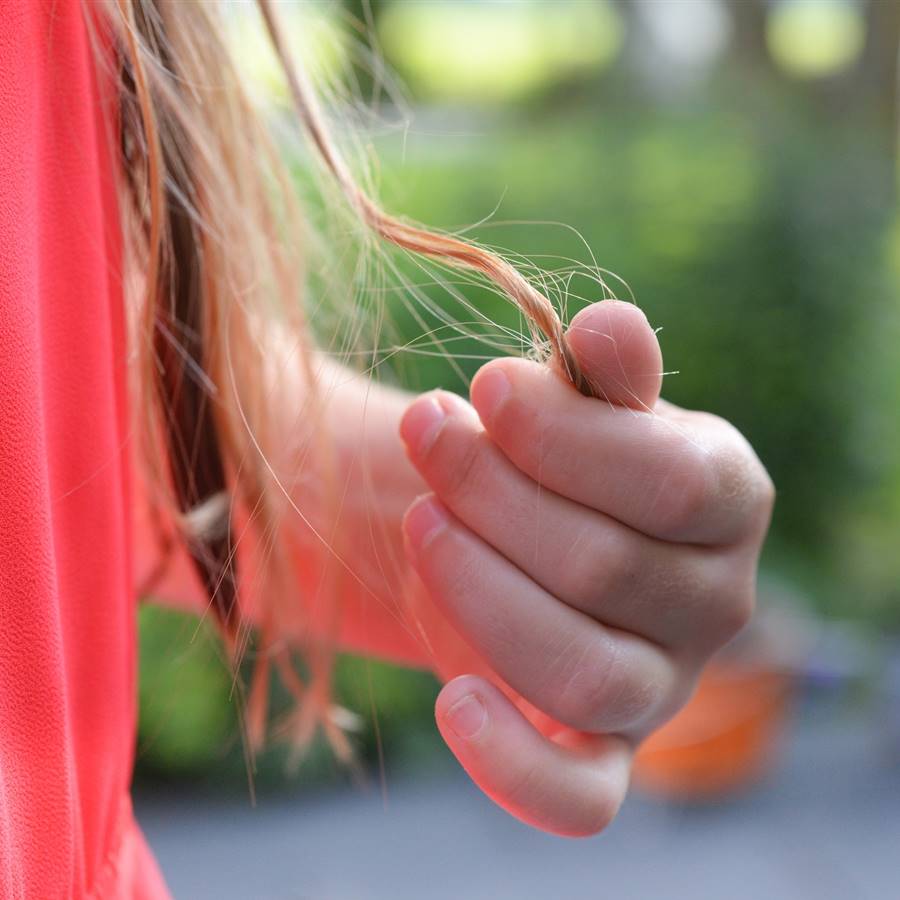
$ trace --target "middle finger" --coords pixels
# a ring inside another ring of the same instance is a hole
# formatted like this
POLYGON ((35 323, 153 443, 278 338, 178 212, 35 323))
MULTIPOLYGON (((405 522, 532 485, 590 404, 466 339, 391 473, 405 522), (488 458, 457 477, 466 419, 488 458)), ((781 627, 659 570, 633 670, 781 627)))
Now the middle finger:
POLYGON ((610 626, 636 633, 672 649, 695 648, 702 651, 720 644, 741 626, 752 596, 752 569, 736 554, 724 554, 702 546, 673 544, 648 537, 603 514, 547 490, 516 468, 486 435, 473 409, 453 394, 439 393, 420 398, 405 415, 401 428, 411 460, 454 515, 541 586, 567 604, 610 626), (740 571, 747 569, 747 603, 739 595, 740 571))

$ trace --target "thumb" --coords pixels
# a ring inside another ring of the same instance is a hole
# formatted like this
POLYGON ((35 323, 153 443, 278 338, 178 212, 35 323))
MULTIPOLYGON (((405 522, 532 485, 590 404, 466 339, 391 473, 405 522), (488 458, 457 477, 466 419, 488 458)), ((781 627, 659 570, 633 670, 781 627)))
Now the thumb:
POLYGON ((606 300, 592 305, 580 311, 573 319, 567 331, 569 345, 595 395, 613 404, 638 409, 652 408, 658 399, 661 387, 663 366, 661 350, 655 334, 643 312, 633 304, 616 300, 606 300))

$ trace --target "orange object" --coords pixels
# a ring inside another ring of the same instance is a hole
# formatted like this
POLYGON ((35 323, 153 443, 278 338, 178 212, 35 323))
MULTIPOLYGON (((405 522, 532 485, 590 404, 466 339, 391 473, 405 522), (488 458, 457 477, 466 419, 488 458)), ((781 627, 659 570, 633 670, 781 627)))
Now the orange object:
POLYGON ((711 665, 702 676, 695 695, 678 715, 651 736, 640 748, 635 761, 634 780, 640 788, 668 799, 683 801, 713 800, 746 787, 765 771, 784 721, 791 678, 783 672, 744 666, 722 661, 711 665))

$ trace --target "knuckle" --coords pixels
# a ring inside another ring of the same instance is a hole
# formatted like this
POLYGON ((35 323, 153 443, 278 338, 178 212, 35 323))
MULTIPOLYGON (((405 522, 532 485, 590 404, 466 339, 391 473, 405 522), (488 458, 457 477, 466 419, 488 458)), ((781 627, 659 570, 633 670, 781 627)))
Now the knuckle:
POLYGON ((687 574, 680 588, 676 583, 666 594, 668 599, 661 607, 661 615, 668 617, 677 629, 677 636, 669 646, 678 653, 699 654, 705 658, 726 644, 747 625, 755 611, 755 579, 752 569, 748 571, 746 564, 731 553, 725 555, 717 551, 714 557, 708 557, 699 568, 694 564, 687 566, 687 574))
POLYGON ((776 495, 776 488, 768 472, 761 463, 757 462, 759 487, 758 492, 758 499, 760 511, 766 522, 770 518, 775 505, 776 495))
POLYGON ((609 524, 599 524, 592 520, 581 529, 567 549, 557 569, 559 590, 561 598, 583 604, 616 595, 630 594, 637 579, 641 563, 635 542, 627 537, 624 530, 609 524))
POLYGON ((730 497, 745 498, 750 506, 763 506, 774 501, 774 485, 748 441, 735 426, 723 420, 719 420, 722 437, 717 443, 715 458, 720 479, 723 483, 723 493, 726 499, 730 497))
POLYGON ((713 469, 711 453, 688 439, 683 438, 676 441, 671 450, 667 470, 652 506, 652 512, 659 529, 667 535, 680 536, 691 532, 708 511, 713 490, 713 469))
POLYGON ((692 641, 696 633, 705 627, 705 618, 713 596, 718 596, 707 584, 703 569, 694 557, 683 552, 679 548, 661 558, 646 564, 647 571, 641 582, 641 590, 636 594, 643 616, 652 616, 660 635, 666 635, 659 641, 665 646, 675 646, 692 641))
POLYGON ((771 478, 747 440, 735 426, 723 419, 711 416, 718 436, 710 452, 710 462, 714 476, 716 497, 722 508, 737 515, 737 520, 743 523, 745 532, 750 530, 760 523, 767 524, 773 508, 775 499, 775 489, 771 478))
POLYGON ((763 531, 769 520, 775 499, 774 485, 764 467, 746 439, 736 427, 720 417, 707 413, 692 413, 679 431, 670 433, 661 445, 665 470, 653 510, 658 526, 674 537, 694 534, 706 518, 713 517, 716 521, 705 524, 704 531, 708 534, 718 530, 720 543, 728 543, 747 534, 763 531))
POLYGON ((721 626, 722 632, 722 644, 727 643, 746 627, 754 616, 756 602, 756 594, 754 589, 746 588, 731 592, 722 606, 721 626))
POLYGON ((604 707, 610 671, 614 664, 611 642, 605 642, 599 648, 594 640, 586 643, 579 653, 572 653, 570 647, 561 649, 551 667, 551 675, 547 680, 547 686, 552 690, 552 714, 560 721, 572 727, 592 732, 604 707))
POLYGON ((754 615, 756 603, 755 576, 752 569, 735 578, 735 568, 733 560, 726 556, 721 559, 719 574, 711 579, 708 591, 705 620, 703 631, 708 649, 715 650, 731 641, 750 621, 754 615))
POLYGON ((558 664, 559 676, 558 689, 555 693, 554 714, 563 723, 584 731, 599 732, 625 727, 642 717, 655 700, 655 692, 652 686, 638 683, 630 670, 623 662, 613 640, 606 635, 601 639, 588 640, 580 653, 570 654, 558 664))

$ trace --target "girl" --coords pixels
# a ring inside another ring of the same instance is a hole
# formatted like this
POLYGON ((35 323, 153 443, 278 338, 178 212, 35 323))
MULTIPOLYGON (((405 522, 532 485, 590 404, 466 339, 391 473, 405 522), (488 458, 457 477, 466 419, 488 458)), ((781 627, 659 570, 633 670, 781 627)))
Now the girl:
POLYGON ((582 836, 605 828, 623 800, 633 748, 685 702, 704 662, 743 625, 753 607, 755 568, 773 500, 770 481, 746 442, 723 421, 660 401, 662 361, 654 332, 638 308, 611 300, 589 306, 563 331, 548 302, 506 263, 483 250, 391 219, 360 191, 330 140, 266 1, 259 3, 306 130, 358 221, 394 244, 491 277, 515 302, 552 348, 547 363, 503 358, 484 366, 471 384, 470 402, 440 391, 413 398, 342 369, 311 346, 295 301, 303 279, 297 261, 310 238, 300 224, 280 162, 227 57, 208 5, 171 0, 12 0, 0 5, 0 745, 0 898, 162 898, 167 892, 132 817, 129 798, 134 736, 134 609, 138 590, 214 614, 234 662, 253 644, 255 668, 244 713, 250 747, 263 740, 267 678, 274 669, 299 698, 292 738, 302 745, 318 721, 343 753, 341 718, 328 704, 328 665, 337 646, 431 668, 446 682, 435 707, 440 733, 477 785, 512 814, 550 832, 582 836), (301 681, 290 661, 302 651, 309 677, 301 681))

